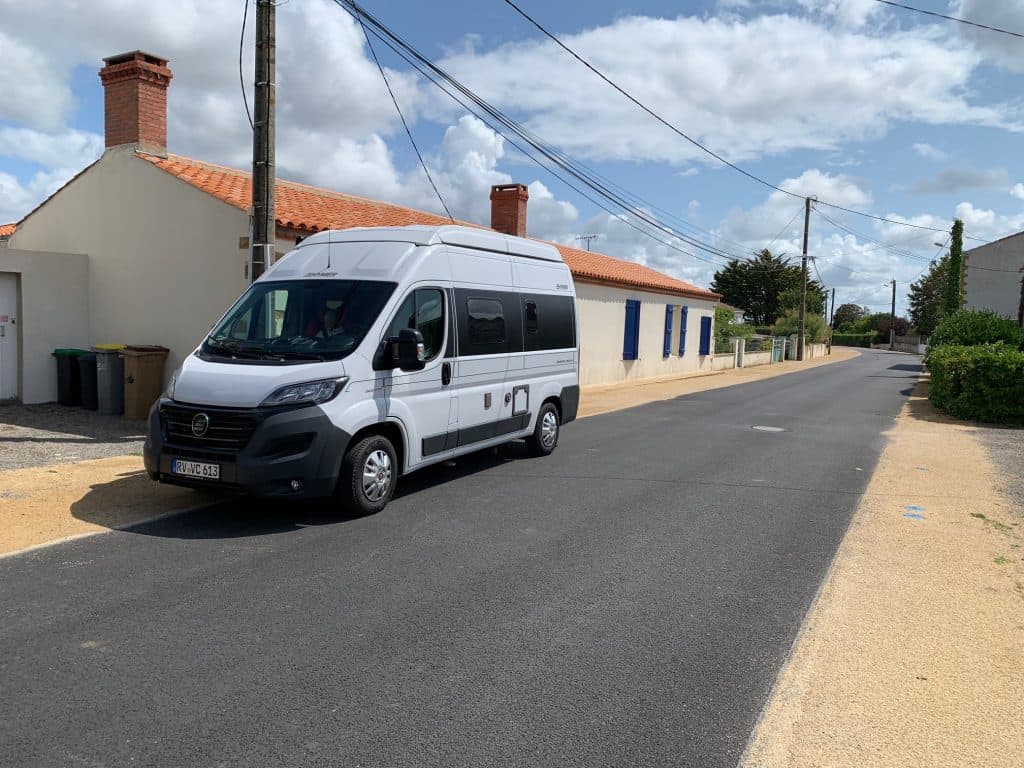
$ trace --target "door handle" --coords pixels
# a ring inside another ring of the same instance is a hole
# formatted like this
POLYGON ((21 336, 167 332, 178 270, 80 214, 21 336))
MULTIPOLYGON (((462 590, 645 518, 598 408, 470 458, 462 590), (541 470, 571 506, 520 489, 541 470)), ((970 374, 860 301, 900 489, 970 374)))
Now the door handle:
POLYGON ((450 385, 452 373, 451 364, 445 361, 442 366, 442 385, 446 386, 450 385))

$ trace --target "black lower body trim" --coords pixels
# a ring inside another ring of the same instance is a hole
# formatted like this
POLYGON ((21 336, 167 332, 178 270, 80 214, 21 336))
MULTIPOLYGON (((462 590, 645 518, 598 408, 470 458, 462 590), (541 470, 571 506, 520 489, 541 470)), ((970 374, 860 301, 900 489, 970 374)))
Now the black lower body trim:
POLYGON ((424 438, 422 442, 423 456, 430 456, 448 450, 488 440, 503 435, 521 431, 529 425, 530 413, 524 413, 512 417, 430 437, 424 438))
POLYGON ((560 398, 561 400, 561 423, 565 424, 575 420, 577 418, 580 396, 580 388, 577 384, 572 386, 563 387, 560 398))

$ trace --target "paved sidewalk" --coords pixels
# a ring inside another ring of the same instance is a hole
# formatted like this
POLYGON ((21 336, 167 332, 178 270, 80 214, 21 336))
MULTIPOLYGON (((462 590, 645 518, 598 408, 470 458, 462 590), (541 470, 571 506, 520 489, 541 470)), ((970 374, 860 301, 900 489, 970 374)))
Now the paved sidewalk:
MULTIPOLYGON (((67 538, 129 525, 158 515, 181 511, 209 502, 211 497, 191 490, 156 484, 145 477, 141 455, 115 455, 141 450, 142 423, 120 421, 118 417, 99 417, 99 436, 87 437, 90 417, 96 422, 96 415, 58 406, 0 408, 0 467, 19 467, 0 472, 0 555, 67 538), (85 457, 104 456, 97 460, 59 463, 68 443, 85 457)), ((580 416, 588 416, 659 400, 793 372, 857 356, 857 350, 834 347, 832 356, 800 363, 791 362, 646 384, 586 389, 582 396, 580 416)))
POLYGON ((921 383, 899 417, 867 491, 750 744, 743 768, 871 768, 875 766, 974 766, 1019 768, 1024 754, 1024 731, 1020 724, 1024 682, 1024 513, 1018 501, 1001 493, 1007 471, 1024 474, 1020 447, 1024 431, 962 424, 939 415, 926 400, 926 383, 921 383), (995 464, 985 444, 998 445, 1016 443, 1016 466, 995 464))

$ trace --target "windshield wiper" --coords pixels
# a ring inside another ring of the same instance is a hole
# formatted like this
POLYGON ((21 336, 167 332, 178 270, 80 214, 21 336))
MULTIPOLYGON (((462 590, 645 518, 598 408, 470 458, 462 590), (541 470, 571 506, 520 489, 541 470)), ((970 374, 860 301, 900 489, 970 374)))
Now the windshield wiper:
POLYGON ((325 361, 329 359, 325 354, 316 352, 303 352, 287 350, 282 350, 275 353, 280 356, 281 359, 293 359, 312 360, 325 361))

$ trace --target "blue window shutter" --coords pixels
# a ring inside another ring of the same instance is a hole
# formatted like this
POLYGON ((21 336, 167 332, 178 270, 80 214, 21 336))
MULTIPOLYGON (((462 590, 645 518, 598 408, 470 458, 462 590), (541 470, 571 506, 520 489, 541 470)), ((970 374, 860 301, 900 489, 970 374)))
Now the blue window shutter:
POLYGON ((706 355, 710 354, 710 348, 712 324, 712 319, 708 316, 702 316, 700 326, 700 342, 699 355, 706 355))
POLYGON ((688 314, 688 307, 684 305, 681 307, 680 332, 678 352, 680 357, 683 357, 685 353, 686 337, 688 314))
POLYGON ((674 307, 671 305, 666 305, 664 338, 663 349, 663 357, 669 357, 671 353, 671 342, 673 319, 673 313, 674 307))
POLYGON ((626 303, 624 337, 623 354, 623 360, 636 360, 638 356, 639 326, 640 312, 640 302, 637 300, 627 300, 626 303))

